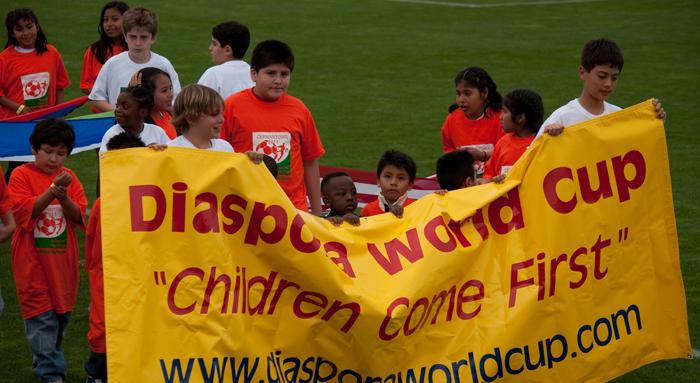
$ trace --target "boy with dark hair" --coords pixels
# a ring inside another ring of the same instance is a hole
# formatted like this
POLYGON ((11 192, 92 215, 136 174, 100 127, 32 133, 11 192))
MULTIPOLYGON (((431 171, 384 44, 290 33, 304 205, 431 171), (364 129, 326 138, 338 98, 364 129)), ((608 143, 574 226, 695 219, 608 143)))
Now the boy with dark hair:
POLYGON ((387 212, 391 212, 398 217, 402 217, 404 207, 414 201, 408 199, 408 192, 412 187, 416 177, 416 165, 413 159, 405 153, 395 150, 388 150, 381 156, 377 166, 377 184, 381 190, 378 196, 378 199, 364 206, 361 212, 361 216, 370 216, 380 214, 387 212))
POLYGON ((17 226, 12 243, 12 269, 22 316, 24 320, 26 336, 36 364, 36 372, 43 382, 62 382, 66 377, 66 361, 61 347, 63 334, 76 303, 79 276, 78 267, 78 249, 75 227, 84 228, 84 217, 87 201, 81 184, 76 175, 62 164, 75 146, 75 135, 72 127, 64 121, 52 118, 39 122, 30 137, 31 148, 36 160, 18 167, 12 174, 8 189, 17 226))
POLYGON ((307 210, 307 195, 312 215, 319 215, 321 211, 321 200, 319 182, 320 174, 318 160, 325 152, 313 119, 310 112, 300 100, 286 93, 294 65, 294 56, 289 46, 281 41, 269 40, 258 44, 253 52, 251 63, 251 76, 256 86, 228 97, 225 102, 224 121, 221 131, 221 137, 232 144, 236 152, 256 151, 272 157, 278 165, 278 182, 297 209, 307 210))
POLYGON ((199 80, 198 84, 207 86, 215 90, 224 99, 239 91, 252 87, 255 83, 251 80, 250 67, 243 59, 250 42, 250 34, 247 27, 235 21, 228 21, 216 25, 212 30, 212 37, 209 49, 214 66, 206 70, 199 80))
MULTIPOLYGON (((11 208, 11 202, 7 190, 4 174, 1 167, 0 169, 0 243, 2 243, 9 239, 16 228, 16 223, 13 216, 11 208)), ((2 315, 4 304, 0 288, 0 316, 2 315)))
POLYGON ((141 7, 134 7, 125 12, 123 16, 123 28, 126 41, 129 49, 112 57, 104 64, 97 77, 89 97, 95 107, 101 111, 109 111, 114 110, 121 89, 127 87, 133 75, 143 68, 152 67, 166 71, 172 83, 173 97, 175 98, 180 91, 180 82, 176 71, 168 59, 156 53, 151 51, 151 47, 155 42, 158 29, 158 22, 156 14, 149 10, 141 7))
POLYGON ((476 185, 474 167, 474 158, 466 151, 454 151, 445 154, 438 159, 436 165, 436 175, 441 189, 449 191, 476 185))
MULTIPOLYGON (((624 64, 622 52, 616 43, 609 39, 603 38, 589 41, 585 44, 582 51, 580 65, 578 70, 579 76, 583 83, 582 91, 580 96, 554 111, 544 122, 540 128, 536 137, 540 136, 545 132, 551 135, 558 135, 562 133, 565 127, 576 124, 621 110, 621 108, 611 104, 606 101, 609 96, 616 88, 619 77, 624 64)), ((655 99, 653 101, 656 108, 658 118, 664 120, 666 116, 665 112, 659 101, 655 99)))
POLYGON ((323 201, 331 210, 324 216, 335 225, 339 225, 344 221, 354 225, 359 225, 359 218, 355 213, 357 206, 357 193, 356 188, 352 179, 349 175, 343 172, 334 172, 325 176, 321 183, 321 190, 323 201))

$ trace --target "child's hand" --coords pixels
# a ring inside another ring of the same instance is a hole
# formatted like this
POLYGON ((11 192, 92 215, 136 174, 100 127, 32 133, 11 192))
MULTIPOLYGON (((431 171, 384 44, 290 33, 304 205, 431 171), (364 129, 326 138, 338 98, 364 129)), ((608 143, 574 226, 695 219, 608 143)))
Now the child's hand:
POLYGON ((559 124, 550 124, 545 127, 544 132, 552 136, 556 136, 561 134, 563 131, 565 127, 563 125, 559 124))
POLYGON ((162 151, 166 149, 167 147, 167 145, 166 144, 162 144, 152 143, 146 146, 157 151, 162 151))
POLYGON ((344 217, 342 216, 333 216, 325 218, 335 226, 337 226, 341 225, 344 219, 344 217))
POLYGON ((141 81, 142 75, 140 71, 137 71, 131 78, 128 85, 132 87, 134 86, 141 85, 141 81))
POLYGON ((500 175, 493 177, 490 181, 495 183, 498 184, 502 184, 504 181, 506 177, 506 174, 500 174, 500 175))
POLYGON ((666 118, 666 114, 664 109, 661 103, 658 99, 655 98, 651 100, 655 108, 657 116, 657 118, 665 122, 666 118))
POLYGON ((390 208, 390 212, 394 214, 396 217, 401 218, 403 217, 403 206, 397 205, 392 205, 390 208))
POLYGON ((250 151, 244 152, 252 162, 256 164, 260 164, 263 160, 263 155, 264 154, 252 151, 250 151))
POLYGON ((67 196, 67 187, 65 186, 57 185, 53 182, 49 188, 49 189, 53 196, 60 201, 64 200, 67 196))
POLYGON ((475 147, 468 146, 458 149, 461 150, 466 151, 471 155, 474 160, 479 161, 487 161, 489 157, 489 154, 485 151, 475 147))
POLYGON ((435 194, 442 196, 446 195, 448 192, 449 191, 445 189, 442 189, 434 191, 434 195, 435 194))
POLYGON ((357 215, 350 213, 343 215, 343 221, 347 222, 352 225, 355 226, 359 226, 360 224, 360 219, 357 215))
POLYGON ((67 187, 72 181, 72 177, 69 173, 65 172, 62 172, 54 178, 53 183, 54 185, 59 186, 67 187))

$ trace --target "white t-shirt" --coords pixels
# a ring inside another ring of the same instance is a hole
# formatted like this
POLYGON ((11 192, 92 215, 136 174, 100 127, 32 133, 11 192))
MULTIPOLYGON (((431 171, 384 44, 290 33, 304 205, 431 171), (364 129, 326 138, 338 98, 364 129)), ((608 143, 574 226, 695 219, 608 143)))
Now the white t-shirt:
POLYGON ((544 122, 537 133, 536 138, 540 137, 544 132, 545 127, 551 124, 560 124, 566 127, 573 125, 612 113, 621 110, 620 107, 604 102, 604 110, 601 114, 597 115, 591 113, 581 106, 577 98, 573 100, 554 111, 544 122))
POLYGON ((128 87, 129 82, 134 73, 146 67, 153 67, 161 69, 169 74, 172 83, 174 98, 180 91, 180 84, 178 76, 174 68, 168 59, 151 51, 151 56, 148 62, 140 64, 133 62, 128 55, 128 50, 112 57, 104 64, 97 77, 89 97, 90 100, 107 100, 111 105, 115 105, 122 88, 128 87))
POLYGON ((224 100, 229 96, 240 91, 251 87, 255 85, 251 78, 250 69, 250 65, 244 61, 240 60, 231 60, 210 68, 205 71, 199 80, 198 84, 207 86, 218 92, 224 100))
MULTIPOLYGON (((233 148, 226 140, 216 138, 211 140, 211 147, 206 149, 207 150, 226 152, 234 152, 233 148)), ((183 135, 180 135, 168 143, 168 146, 191 148, 199 149, 183 135)))
MULTIPOLYGON (((163 129, 156 125, 144 123, 144 128, 138 136, 146 145, 155 143, 158 144, 168 144, 169 138, 166 134, 163 129)), ((103 153, 107 151, 107 144, 111 138, 126 131, 118 124, 116 124, 107 130, 102 139, 99 151, 99 153, 103 153)))

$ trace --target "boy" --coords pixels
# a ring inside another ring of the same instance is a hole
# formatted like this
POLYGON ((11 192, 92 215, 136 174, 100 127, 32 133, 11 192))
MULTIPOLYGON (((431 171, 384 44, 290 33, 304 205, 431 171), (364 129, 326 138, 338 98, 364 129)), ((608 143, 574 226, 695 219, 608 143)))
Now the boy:
POLYGON ((61 346, 63 334, 75 306, 79 276, 78 267, 78 249, 75 227, 84 228, 84 216, 87 202, 82 185, 74 173, 62 165, 75 145, 75 135, 72 127, 64 121, 52 118, 39 122, 29 138, 36 161, 19 166, 13 173, 8 187, 14 215, 18 225, 12 240, 12 267, 21 313, 24 320, 26 336, 36 365, 35 371, 43 382, 62 382, 66 377, 66 362, 61 346))
POLYGON ((436 165, 436 175, 441 189, 448 191, 474 186, 476 183, 474 167, 474 160, 470 153, 466 151, 455 151, 445 154, 438 159, 436 165))
POLYGON ((396 150, 388 150, 381 156, 377 166, 377 184, 381 190, 378 196, 378 199, 364 206, 360 215, 364 217, 390 212, 400 218, 403 214, 403 208, 414 201, 407 199, 407 193, 412 187, 416 177, 416 165, 413 159, 406 154, 396 150))
POLYGON ((145 8, 137 7, 128 10, 123 16, 123 28, 128 50, 112 57, 105 63, 98 75, 89 97, 95 107, 101 111, 109 111, 114 110, 121 89, 127 87, 132 76, 142 68, 153 67, 158 68, 168 73, 172 82, 173 96, 176 97, 180 90, 180 85, 177 73, 168 59, 151 51, 151 46, 156 40, 158 25, 157 15, 145 8))
POLYGON ((296 208, 307 211, 307 197, 309 198, 311 214, 319 215, 321 211, 321 202, 319 182, 320 174, 318 160, 325 152, 313 119, 310 112, 300 100, 286 93, 294 65, 294 56, 290 47, 285 43, 269 39, 258 44, 253 51, 251 62, 251 77, 255 83, 254 87, 237 93, 227 98, 225 102, 224 121, 220 137, 231 143, 236 152, 243 153, 251 150, 271 156, 278 164, 278 182, 296 208))
MULTIPOLYGON (((4 174, 0 167, 0 243, 4 242, 11 236, 15 229, 16 225, 11 209, 11 203, 7 191, 4 174)), ((4 304, 0 289, 0 316, 2 315, 4 304)))
MULTIPOLYGON (((580 96, 556 110, 544 121, 537 134, 536 138, 545 133, 556 136, 562 133, 565 127, 586 121, 621 110, 620 107, 610 104, 606 100, 615 89, 624 63, 622 52, 614 41, 603 38, 596 40, 591 40, 584 45, 581 56, 581 61, 578 72, 580 78, 583 82, 583 88, 580 96)), ((654 103, 659 119, 665 120, 666 114, 660 103, 655 98, 654 103)))
POLYGON ((249 46, 250 40, 250 34, 247 27, 235 21, 228 21, 217 25, 212 30, 212 37, 209 49, 214 66, 206 70, 199 80, 198 84, 207 86, 215 90, 224 99, 237 92, 254 86, 250 73, 250 65, 242 60, 249 46))
POLYGON ((357 193, 356 188, 352 179, 349 175, 343 172, 333 172, 324 177, 321 183, 321 190, 323 201, 330 209, 325 218, 335 225, 339 225, 344 221, 354 225, 359 225, 359 218, 355 213, 357 206, 357 193))
MULTIPOLYGON (((87 383, 92 383, 102 381, 107 382, 107 375, 104 310, 104 289, 101 240, 101 226, 100 222, 101 212, 101 203, 98 197, 92 207, 86 232, 85 247, 85 266, 88 273, 90 290, 89 330, 87 337, 91 353, 84 365, 85 370, 88 375, 87 383)), ((146 145, 136 136, 126 131, 111 138, 107 143, 107 149, 112 150, 136 147, 142 147, 146 145)))

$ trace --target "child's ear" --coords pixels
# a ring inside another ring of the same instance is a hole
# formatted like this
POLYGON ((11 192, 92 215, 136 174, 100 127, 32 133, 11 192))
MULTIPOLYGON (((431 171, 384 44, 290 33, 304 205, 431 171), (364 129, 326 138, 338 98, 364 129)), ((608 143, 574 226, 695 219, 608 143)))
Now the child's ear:
POLYGON ((327 197, 326 196, 322 196, 322 200, 325 205, 329 205, 329 202, 327 197))
POLYGON ((225 45, 223 49, 224 49, 224 53, 229 56, 233 57, 233 50, 231 46, 229 45, 225 45))
POLYGON ((484 90, 480 92, 480 95, 482 100, 486 100, 488 97, 489 93, 488 88, 485 88, 484 90))
POLYGON ((522 113, 517 116, 517 118, 516 123, 521 126, 524 126, 526 122, 527 117, 526 117, 525 113, 522 113))
POLYGON ((579 76, 582 81, 585 80, 585 74, 589 72, 582 66, 579 66, 578 70, 579 76))
POLYGON ((251 80, 256 83, 257 83, 257 70, 251 68, 250 75, 251 73, 251 80))

